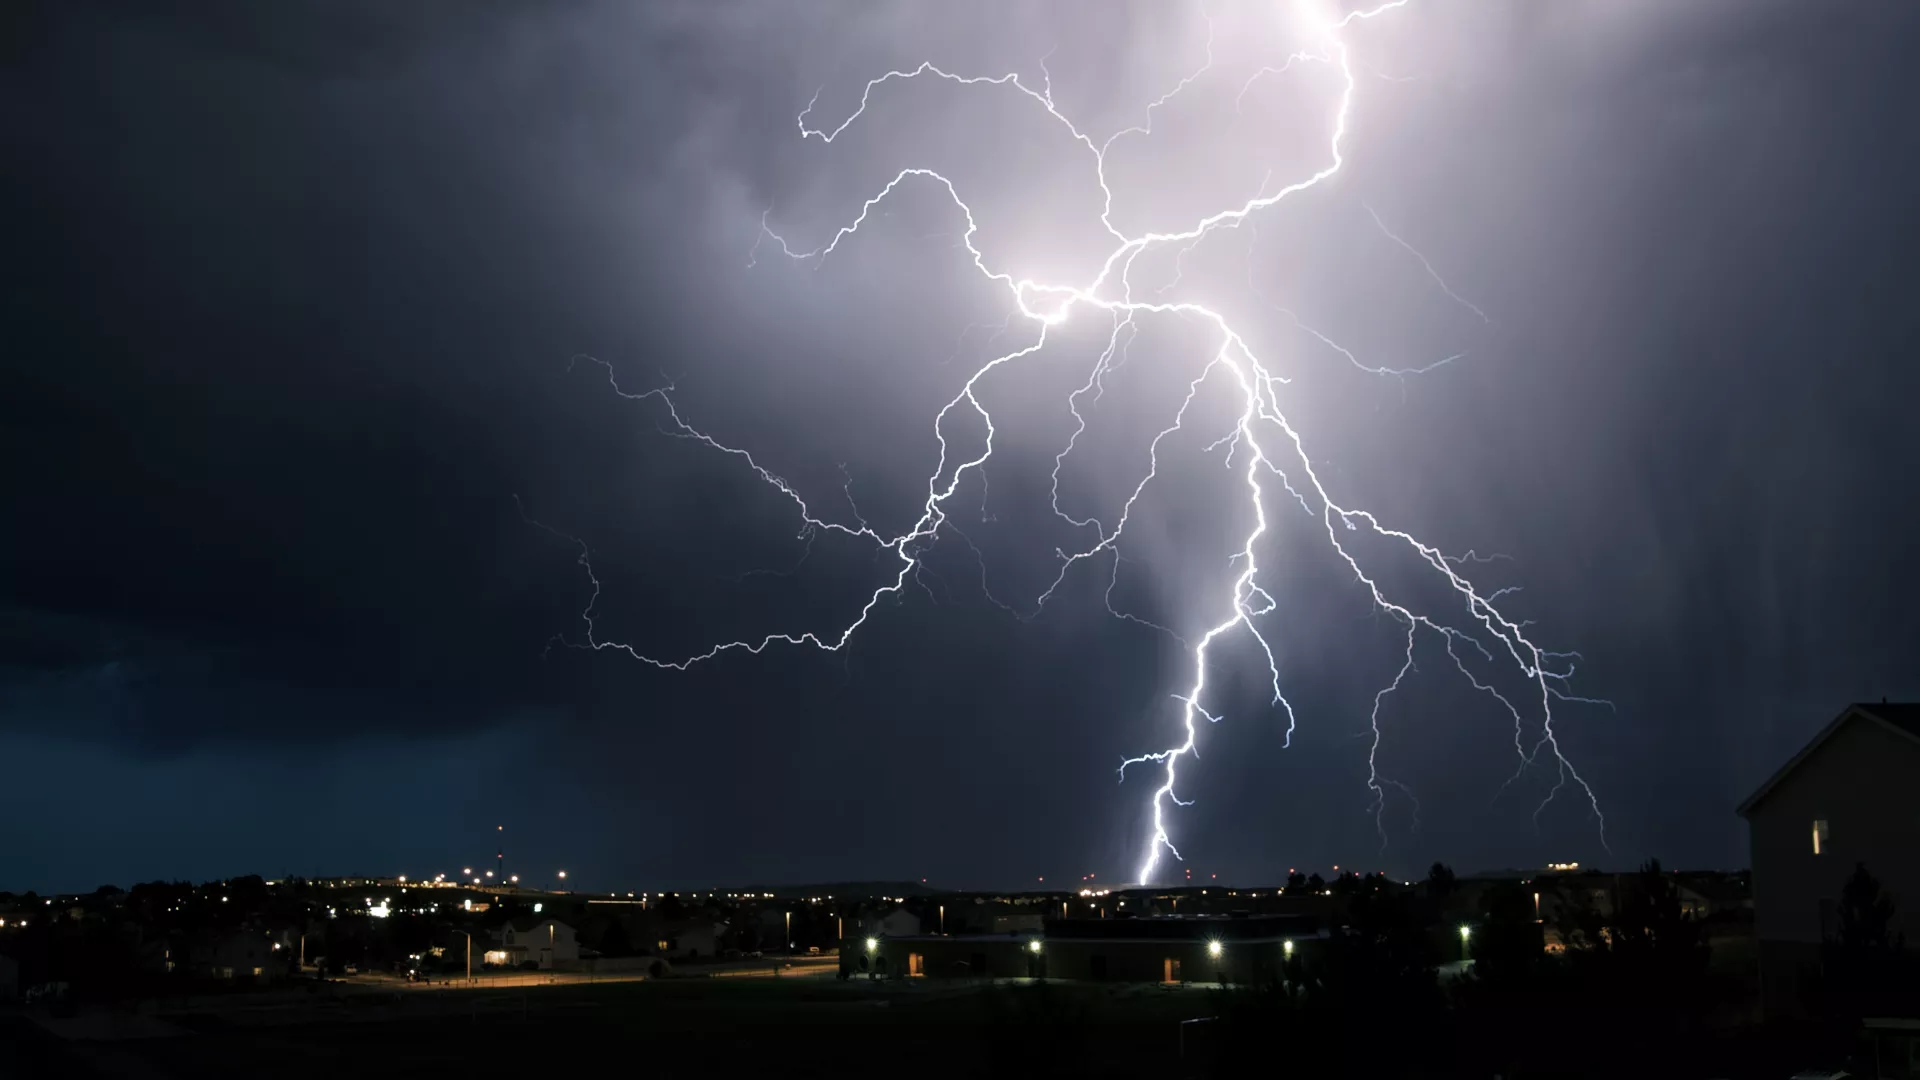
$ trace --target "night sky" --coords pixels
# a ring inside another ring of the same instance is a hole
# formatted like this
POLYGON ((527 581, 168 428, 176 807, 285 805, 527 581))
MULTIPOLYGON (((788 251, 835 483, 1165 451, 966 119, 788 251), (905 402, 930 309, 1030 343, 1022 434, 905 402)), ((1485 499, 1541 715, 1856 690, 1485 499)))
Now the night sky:
MULTIPOLYGON (((1119 761, 1172 740, 1187 653, 1103 607, 1109 564, 1084 567, 1033 617, 1067 534, 1048 514, 1048 470, 1072 428, 1064 406, 1109 328, 1074 324, 1029 371, 990 384, 1001 436, 987 479, 962 495, 924 573, 838 653, 780 647, 667 672, 614 653, 571 651, 591 587, 571 548, 519 512, 587 541, 602 585, 597 632, 673 659, 733 637, 844 627, 888 570, 870 546, 801 537, 794 509, 734 458, 670 434, 663 404, 618 397, 597 357, 630 393, 671 383, 681 416, 787 479, 821 513, 904 530, 926 497, 935 413, 977 366, 1035 334, 968 264, 956 207, 932 185, 908 186, 828 260, 794 264, 758 236, 762 213, 799 247, 819 247, 903 166, 946 170, 980 216, 979 246, 1022 272, 1060 274, 1103 255, 1089 156, 1038 108, 1009 90, 896 82, 832 145, 801 138, 794 118, 818 89, 817 122, 847 118, 870 77, 929 58, 958 73, 1050 78, 1059 109, 1104 139, 1206 60, 1207 24, 1193 5, 233 3, 46 3, 8 12, 0 73, 8 273, 0 354, 0 889, 76 889, 162 877, 452 871, 488 858, 503 824, 510 870, 609 890, 892 877, 963 887, 1126 879, 1140 861, 1151 776, 1116 783, 1119 761)), ((1381 770, 1420 796, 1419 814, 1392 788, 1378 832, 1367 785, 1368 711, 1405 649, 1283 492, 1269 497, 1268 630, 1299 723, 1290 748, 1248 641, 1222 646, 1208 724, 1168 822, 1197 879, 1274 880, 1291 867, 1466 871, 1557 862, 1735 867, 1746 860, 1735 804, 1849 700, 1920 698, 1920 502, 1915 501, 1920 149, 1908 63, 1920 10, 1900 3, 1420 2, 1351 33, 1358 83, 1344 171, 1187 256, 1181 288, 1230 308, 1289 383, 1287 400, 1328 489, 1444 550, 1508 556, 1470 569, 1546 647, 1582 653, 1570 691, 1615 704, 1557 706, 1562 747, 1599 796, 1610 852, 1578 796, 1537 807, 1553 775, 1516 771, 1513 723, 1424 640, 1406 686, 1382 704, 1381 770), (1302 322, 1388 368, 1463 357, 1416 377, 1365 374, 1299 328, 1302 322), (1489 320, 1451 301, 1369 209, 1489 320)), ((1325 66, 1244 82, 1299 42, 1277 14, 1270 33, 1217 34, 1215 64, 1109 161, 1122 228, 1168 228, 1322 165, 1335 83, 1325 66)), ((1181 446, 1120 569, 1115 605, 1194 636, 1216 615, 1245 508, 1207 433, 1181 446)), ((1171 318, 1142 332, 1062 477, 1071 510, 1112 516, 1208 347, 1198 327, 1171 318)), ((1172 281, 1170 256, 1139 278, 1147 291, 1172 281)))

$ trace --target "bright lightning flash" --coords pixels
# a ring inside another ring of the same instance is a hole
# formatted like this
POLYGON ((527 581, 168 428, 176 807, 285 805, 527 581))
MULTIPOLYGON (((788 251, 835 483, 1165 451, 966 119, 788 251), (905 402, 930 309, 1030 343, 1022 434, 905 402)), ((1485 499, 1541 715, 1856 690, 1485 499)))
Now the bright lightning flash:
MULTIPOLYGON (((1605 823, 1594 792, 1562 753, 1554 729, 1555 701, 1590 701, 1565 692, 1574 655, 1543 650, 1494 604, 1508 589, 1483 594, 1467 577, 1467 565, 1491 560, 1471 553, 1455 558, 1363 511, 1338 504, 1311 466, 1300 435, 1281 407, 1284 384, 1221 314, 1199 303, 1139 299, 1129 275, 1139 256, 1172 246, 1183 254, 1221 228, 1233 228, 1341 171, 1357 83, 1346 32, 1405 6, 1409 0, 1395 0, 1334 19, 1309 17, 1314 44, 1248 79, 1241 98, 1256 79, 1303 64, 1324 64, 1340 84, 1323 165, 1306 176, 1199 219, 1183 230, 1126 235, 1111 223, 1114 196, 1106 177, 1106 153, 1121 136, 1151 134, 1151 114, 1212 66, 1211 40, 1206 64, 1147 107, 1148 123, 1095 142, 1055 107, 1049 76, 1037 91, 1017 75, 961 77, 928 63, 869 80, 857 109, 831 129, 808 123, 818 96, 798 116, 800 135, 830 144, 863 115, 873 94, 887 84, 922 78, 1025 96, 1087 150, 1104 199, 1099 216, 1114 245, 1093 279, 1078 284, 1032 280, 996 270, 974 241, 977 228, 972 210, 949 178, 930 168, 906 168, 865 201, 858 215, 815 249, 798 250, 763 220, 761 236, 794 261, 823 261, 858 233, 878 205, 905 184, 932 184, 943 190, 966 219, 963 244, 979 274, 1005 288, 1019 314, 1037 328, 1031 343, 992 359, 973 373, 933 419, 939 453, 917 521, 896 536, 877 531, 855 512, 851 522, 835 521, 813 509, 798 491, 743 449, 722 444, 682 419, 668 387, 620 396, 659 402, 673 433, 737 458, 796 507, 804 540, 828 532, 866 542, 894 556, 895 573, 869 596, 851 622, 834 630, 771 633, 757 639, 726 641, 680 659, 661 659, 596 634, 594 609, 601 592, 585 544, 569 536, 592 585, 583 640, 556 639, 575 648, 620 650, 657 667, 680 670, 735 650, 756 654, 777 643, 841 651, 884 599, 904 592, 942 528, 952 532, 947 505, 969 473, 983 470, 993 451, 994 420, 975 392, 982 381, 1041 352, 1051 331, 1082 308, 1113 319, 1113 334, 1087 382, 1067 398, 1077 427, 1053 465, 1053 512, 1093 540, 1075 551, 1062 551, 1059 573, 1034 605, 1043 607, 1076 564, 1106 556, 1117 572, 1121 544, 1136 502, 1158 473, 1160 443, 1186 424, 1188 408, 1208 380, 1225 380, 1242 405, 1231 427, 1214 444, 1243 454, 1242 477, 1254 524, 1228 565, 1238 570, 1219 602, 1219 619, 1190 642, 1192 679, 1181 694, 1180 738, 1173 746, 1127 759, 1120 767, 1157 764, 1161 778, 1150 799, 1152 831, 1136 880, 1151 883, 1162 851, 1181 857, 1168 832, 1167 805, 1190 805, 1175 794, 1178 764, 1196 751, 1196 718, 1219 719, 1205 708, 1210 651, 1226 635, 1246 633, 1266 656, 1272 704, 1286 713, 1289 743, 1295 726, 1294 710, 1282 691, 1279 663, 1258 622, 1277 607, 1260 583, 1259 544, 1269 528, 1267 502, 1271 480, 1324 525, 1326 539, 1378 607, 1406 629, 1405 661, 1373 701, 1369 782, 1377 824, 1388 786, 1407 790, 1373 766, 1380 742, 1379 706, 1413 671, 1415 642, 1423 630, 1435 636, 1472 686, 1499 702, 1514 722, 1518 777, 1545 752, 1556 778, 1540 809, 1571 783, 1584 794, 1605 841, 1605 823), (1218 348, 1189 386, 1171 424, 1152 436, 1147 473, 1134 485, 1111 528, 1096 518, 1076 518, 1059 508, 1059 468, 1086 425, 1079 407, 1144 316, 1184 316, 1212 328, 1218 348), (1389 595, 1343 542, 1342 535, 1365 531, 1404 548, 1426 564, 1457 600, 1459 625, 1412 608, 1389 595), (1472 674, 1458 649, 1461 644, 1489 664, 1504 654, 1537 699, 1539 738, 1526 745, 1527 707, 1472 674), (950 452, 946 434, 949 417, 971 411, 986 427, 980 453, 965 457, 950 452)), ((1483 319, 1485 314, 1453 293, 1426 258, 1374 216, 1380 232, 1412 254, 1442 291, 1483 319)), ((1300 327, 1370 373, 1410 375, 1438 366, 1401 370, 1367 367, 1318 331, 1300 327)))

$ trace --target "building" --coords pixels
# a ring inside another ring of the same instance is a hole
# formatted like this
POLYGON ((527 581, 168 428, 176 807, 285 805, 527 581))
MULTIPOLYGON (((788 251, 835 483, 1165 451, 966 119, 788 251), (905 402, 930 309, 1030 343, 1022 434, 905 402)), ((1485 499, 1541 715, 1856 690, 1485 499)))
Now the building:
POLYGON ((873 936, 841 944, 842 974, 851 977, 892 978, 932 977, 1045 978, 1108 982, 1256 984, 1278 977, 1289 958, 1306 959, 1325 937, 1316 920, 1304 916, 1167 916, 1109 919, 1049 919, 1041 933, 873 936))
POLYGON ((883 915, 869 915, 862 920, 862 930, 865 936, 900 937, 919 934, 922 930, 922 918, 904 907, 898 907, 883 915))
POLYGON ((216 979, 268 981, 286 974, 286 961, 279 948, 264 932, 244 930, 210 937, 192 944, 187 950, 188 968, 195 974, 216 979))
POLYGON ((1920 704, 1886 704, 1849 706, 1737 808, 1749 825, 1755 933, 1759 951, 1763 1005, 1771 1012, 1791 1011, 1808 978, 1819 970, 1821 943, 1835 934, 1840 890, 1857 865, 1864 865, 1897 900, 1893 931, 1920 943, 1920 704))
POLYGON ((656 950, 660 955, 676 960, 719 959, 730 927, 727 923, 706 919, 695 919, 681 923, 664 925, 657 931, 656 950))
POLYGON ((574 928, 552 919, 535 920, 523 919, 501 926, 495 943, 483 955, 484 963, 517 968, 532 963, 542 970, 573 966, 581 958, 574 928))

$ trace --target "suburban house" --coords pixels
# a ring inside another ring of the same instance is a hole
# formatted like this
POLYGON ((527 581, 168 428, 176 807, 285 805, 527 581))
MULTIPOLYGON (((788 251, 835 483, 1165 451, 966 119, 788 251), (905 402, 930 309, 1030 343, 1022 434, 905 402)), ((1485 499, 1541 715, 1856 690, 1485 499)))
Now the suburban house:
POLYGON ((866 937, 903 937, 922 933, 921 917, 901 906, 884 915, 869 915, 863 920, 862 931, 866 937))
POLYGON ((503 925, 498 932, 497 942, 486 950, 483 958, 486 963, 517 968, 531 962, 544 971, 560 966, 571 966, 579 960, 580 952, 574 929, 553 919, 523 919, 503 925))
POLYGON ((219 979, 236 979, 271 980, 286 974, 286 958, 278 951, 279 947, 264 932, 243 930, 211 937, 191 944, 187 951, 188 968, 196 974, 219 979))
POLYGON ((1897 904, 1892 930, 1920 944, 1920 703, 1851 704, 1737 808, 1749 825, 1755 931, 1759 949, 1763 1003, 1770 1012, 1790 1011, 1804 981, 1819 969, 1821 943, 1835 934, 1841 887, 1858 866, 1865 866, 1897 904))
POLYGON ((662 926, 657 932, 656 951, 661 955, 678 960, 717 959, 723 950, 729 927, 727 923, 704 919, 696 919, 686 922, 662 926))
POLYGON ((1264 984, 1278 977, 1289 959, 1308 957, 1323 946, 1328 934, 1314 917, 1282 915, 1201 915, 1131 919, 1051 919, 1040 932, 1007 934, 891 935, 843 943, 839 958, 842 978, 1060 978, 1084 981, 1175 984, 1185 983, 1264 984))

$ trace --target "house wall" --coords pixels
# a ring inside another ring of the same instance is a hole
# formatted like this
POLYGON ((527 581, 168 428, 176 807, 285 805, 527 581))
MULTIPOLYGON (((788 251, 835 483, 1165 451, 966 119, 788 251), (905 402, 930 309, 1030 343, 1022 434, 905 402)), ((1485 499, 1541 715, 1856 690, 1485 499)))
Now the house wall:
POLYGON ((1749 813, 1755 932, 1760 947, 1763 993, 1771 1010, 1786 1007, 1809 966, 1818 963, 1818 947, 1831 926, 1841 887, 1860 862, 1896 897, 1895 932, 1904 931, 1910 942, 1920 942, 1920 783, 1920 743, 1871 720, 1855 717, 1842 724, 1818 749, 1780 781, 1749 813), (1826 820, 1829 829, 1818 856, 1813 851, 1814 821, 1826 820))
POLYGON ((721 951, 726 927, 718 925, 702 923, 658 932, 658 939, 668 943, 661 951, 670 958, 691 960, 708 959, 717 959, 721 951))
POLYGON ((509 927, 503 928, 496 951, 503 950, 509 954, 510 962, 516 965, 527 960, 537 961, 543 969, 579 960, 579 954, 576 935, 571 926, 548 919, 523 932, 509 927))
POLYGON ((863 978, 873 973, 883 978, 907 977, 910 973, 912 955, 921 956, 922 974, 935 978, 970 977, 1017 978, 1036 974, 1025 940, 1009 937, 965 936, 881 937, 870 952, 864 939, 843 940, 840 953, 842 970, 851 977, 863 978))
MULTIPOLYGON (((1092 981, 1158 983, 1166 977, 1166 960, 1177 960, 1177 981, 1257 984, 1279 976, 1285 959, 1284 945, 1277 939, 1225 940, 1220 957, 1209 956, 1206 940, 1130 940, 1043 938, 1040 953, 1031 952, 1028 937, 980 936, 878 938, 871 953, 862 939, 842 942, 842 969, 851 977, 909 977, 917 954, 923 976, 932 977, 1048 978, 1092 981)), ((1301 960, 1308 960, 1320 943, 1311 937, 1296 942, 1301 960)))

